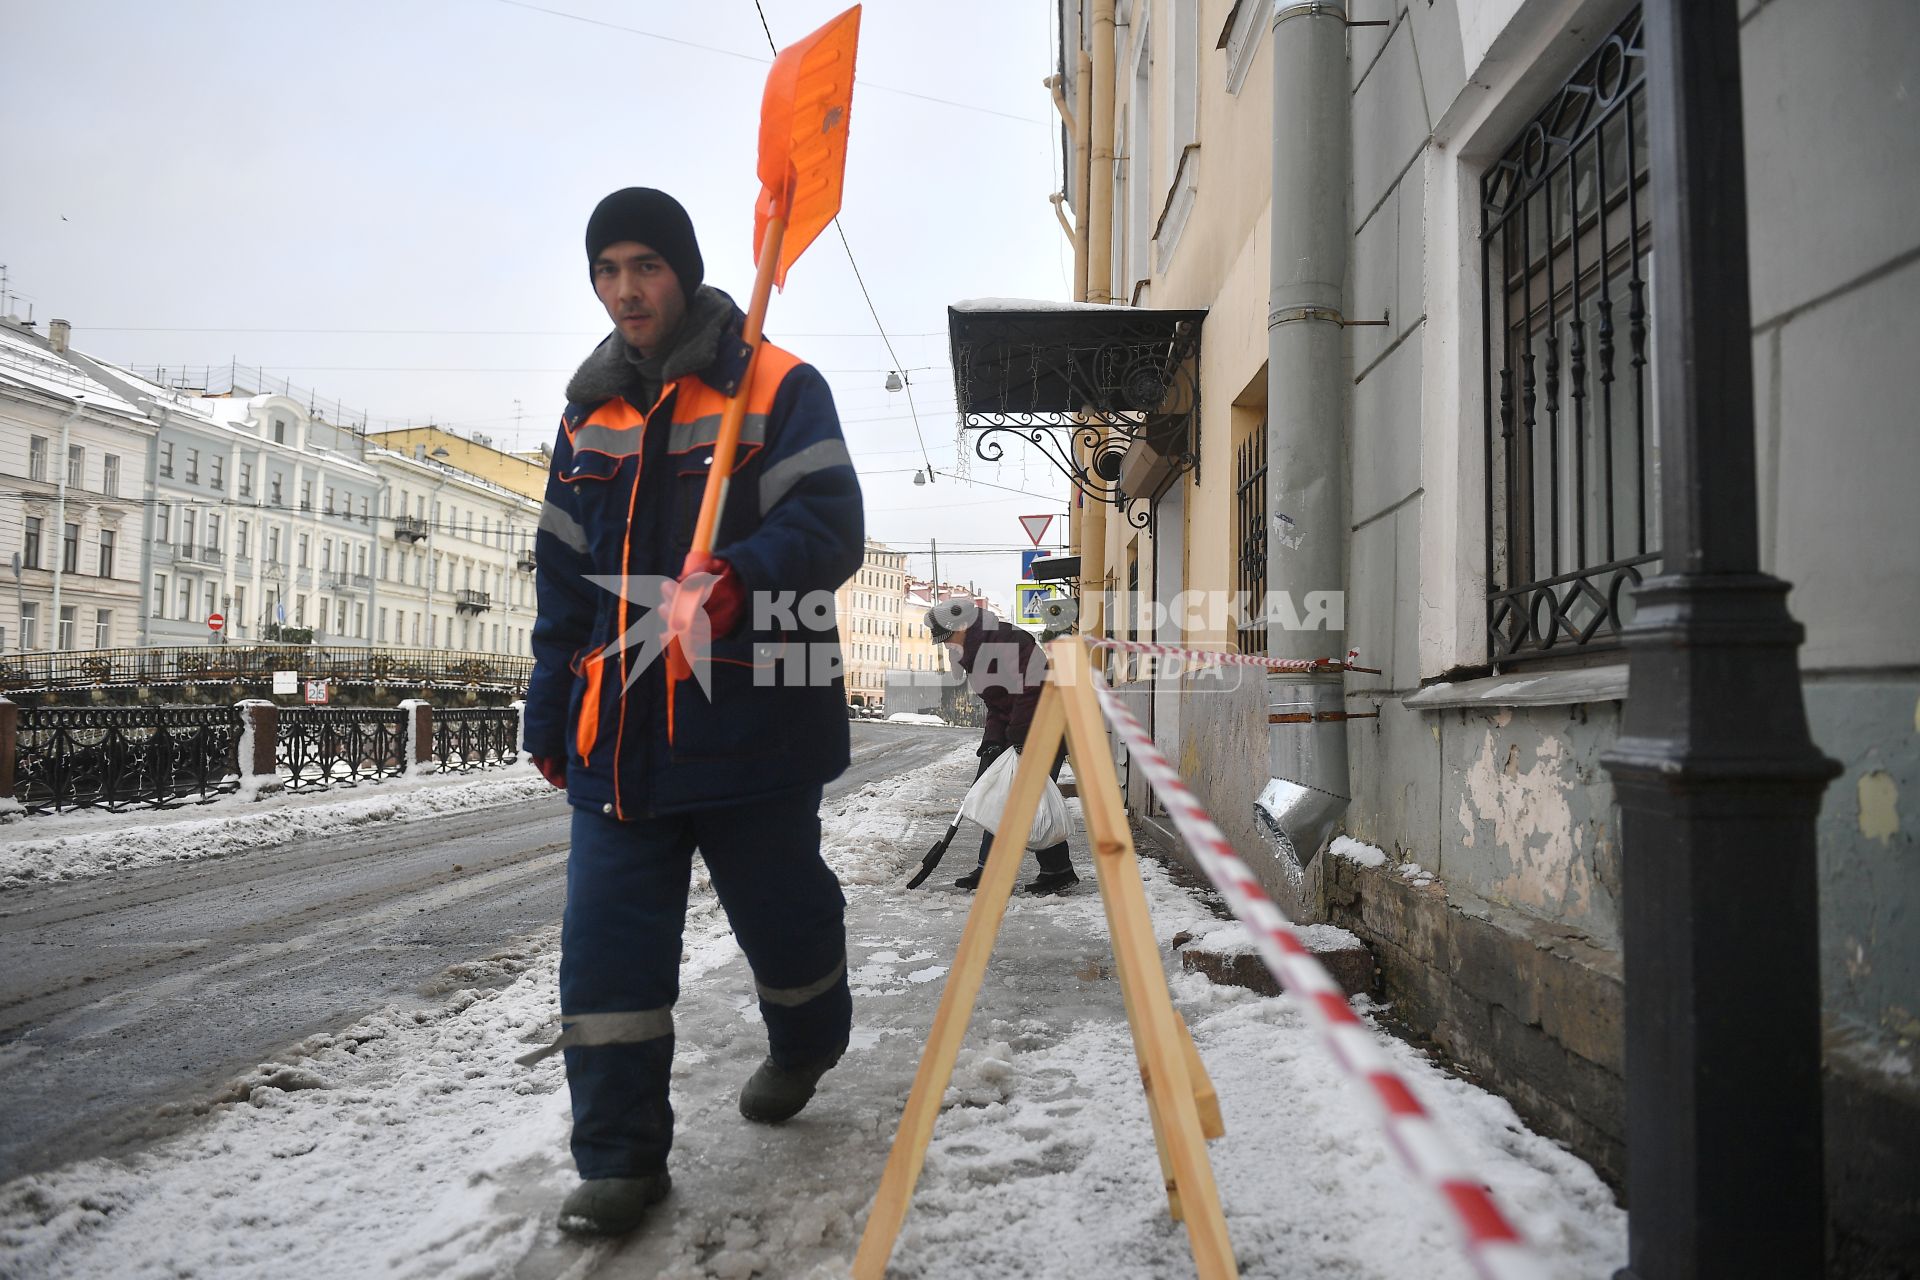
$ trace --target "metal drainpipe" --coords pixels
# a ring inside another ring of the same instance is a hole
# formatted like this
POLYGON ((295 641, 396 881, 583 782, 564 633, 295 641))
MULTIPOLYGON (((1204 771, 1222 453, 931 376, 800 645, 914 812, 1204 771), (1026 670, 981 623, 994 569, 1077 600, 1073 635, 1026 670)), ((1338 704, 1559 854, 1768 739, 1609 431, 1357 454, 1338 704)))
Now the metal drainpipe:
MULTIPOLYGON (((1342 313, 1349 239, 1346 214, 1351 164, 1350 110, 1344 9, 1340 4, 1280 0, 1273 13, 1273 124, 1268 395, 1269 591, 1285 591, 1305 622, 1315 603, 1332 603, 1323 621, 1312 629, 1290 629, 1283 618, 1269 621, 1269 657, 1293 659, 1342 658, 1346 652, 1343 595, 1346 548, 1342 313)), ((1273 674, 1267 677, 1270 779, 1256 804, 1257 826, 1299 868, 1312 862, 1350 801, 1343 674, 1273 674)))
POLYGON ((138 644, 144 649, 152 644, 152 604, 156 553, 155 541, 157 514, 157 465, 160 439, 168 424, 168 409, 155 402, 148 415, 155 429, 147 444, 144 474, 144 492, 147 500, 143 502, 140 595, 136 611, 139 619, 138 644))
MULTIPOLYGON (((1085 301, 1103 303, 1112 302, 1112 262, 1116 33, 1114 0, 1094 0, 1090 33, 1090 80, 1088 208, 1088 242, 1085 301)), ((1107 625, 1105 592, 1107 512, 1101 501, 1088 500, 1082 510, 1081 632, 1098 637, 1107 625)), ((1082 460, 1090 466, 1092 457, 1090 449, 1082 460)))
MULTIPOLYGON (((69 470, 70 428, 86 408, 84 395, 75 395, 74 407, 61 424, 59 454, 54 460, 58 475, 53 539, 57 539, 51 581, 51 615, 49 619, 50 651, 60 652, 59 633, 65 554, 65 518, 69 470)), ((76 640, 79 625, 76 617, 76 640)), ((76 538, 76 572, 78 567, 76 538)))

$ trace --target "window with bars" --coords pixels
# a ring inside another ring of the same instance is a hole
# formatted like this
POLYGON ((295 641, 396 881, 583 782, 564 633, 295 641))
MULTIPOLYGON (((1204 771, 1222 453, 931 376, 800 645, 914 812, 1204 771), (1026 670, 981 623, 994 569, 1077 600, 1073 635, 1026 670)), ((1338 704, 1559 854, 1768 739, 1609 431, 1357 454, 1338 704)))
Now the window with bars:
POLYGON ((1658 475, 1650 361, 1651 192, 1648 188, 1648 108, 1641 15, 1635 10, 1602 41, 1482 178, 1487 498, 1487 613, 1491 660, 1497 665, 1619 647, 1621 626, 1632 617, 1632 592, 1659 558, 1658 475))
MULTIPOLYGON (((1140 640, 1139 623, 1143 602, 1140 595, 1140 570, 1138 541, 1129 545, 1126 594, 1128 615, 1127 638, 1131 643, 1140 640)), ((1140 679, 1145 677, 1146 663, 1139 655, 1134 655, 1127 664, 1130 679, 1140 679)))
POLYGON ((1235 464, 1237 545, 1236 550, 1236 593, 1249 604, 1246 621, 1256 624, 1240 626, 1236 634, 1240 653, 1266 655, 1268 639, 1262 611, 1267 581, 1267 424, 1264 418, 1238 445, 1235 464))

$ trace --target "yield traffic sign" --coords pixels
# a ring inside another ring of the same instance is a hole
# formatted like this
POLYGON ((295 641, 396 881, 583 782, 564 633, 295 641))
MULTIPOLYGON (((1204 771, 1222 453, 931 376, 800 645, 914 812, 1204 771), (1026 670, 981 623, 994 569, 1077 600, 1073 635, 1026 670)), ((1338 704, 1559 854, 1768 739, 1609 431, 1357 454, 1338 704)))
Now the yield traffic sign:
POLYGON ((1025 515, 1018 517, 1020 523, 1034 545, 1038 546, 1045 535, 1053 518, 1051 513, 1041 515, 1025 515))

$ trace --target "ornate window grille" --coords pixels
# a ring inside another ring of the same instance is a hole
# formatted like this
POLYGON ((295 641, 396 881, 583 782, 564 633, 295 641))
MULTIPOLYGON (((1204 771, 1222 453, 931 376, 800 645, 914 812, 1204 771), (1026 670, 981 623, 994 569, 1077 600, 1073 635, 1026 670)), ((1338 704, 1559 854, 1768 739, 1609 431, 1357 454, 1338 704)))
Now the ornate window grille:
MULTIPOLYGON (((1140 639, 1139 622, 1143 603, 1140 593, 1140 568, 1137 544, 1129 553, 1126 594, 1127 624, 1127 640, 1136 643, 1140 639)), ((1147 664, 1140 656, 1134 656, 1125 665, 1128 679, 1136 680, 1144 678, 1147 664)))
POLYGON ((1641 16, 1637 9, 1607 36, 1482 178, 1487 577, 1490 656, 1495 665, 1619 647, 1621 626, 1632 617, 1632 592, 1659 557, 1658 474, 1650 366, 1650 200, 1647 102, 1641 16))
POLYGON ((1264 417, 1240 444, 1236 453, 1236 589, 1241 598, 1250 603, 1245 620, 1254 624, 1241 626, 1237 632, 1238 650, 1245 654, 1266 654, 1268 640, 1263 607, 1267 581, 1267 423, 1264 417))

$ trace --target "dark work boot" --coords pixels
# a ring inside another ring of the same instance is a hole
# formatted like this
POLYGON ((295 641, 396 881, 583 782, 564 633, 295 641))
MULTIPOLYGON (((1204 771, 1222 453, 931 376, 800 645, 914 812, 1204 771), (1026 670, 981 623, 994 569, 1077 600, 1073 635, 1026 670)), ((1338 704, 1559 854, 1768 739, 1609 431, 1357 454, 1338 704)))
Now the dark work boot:
POLYGON ((1078 877, 1071 867, 1069 846, 1065 842, 1037 851, 1036 857, 1040 868, 1039 875, 1023 887, 1025 892, 1036 895, 1060 894, 1078 883, 1078 877))
POLYGON ((984 866, 978 865, 976 867, 954 881, 954 886, 970 892, 976 889, 980 881, 984 866))
POLYGON ((1060 871, 1054 872, 1043 871, 1032 881, 1023 886, 1025 893, 1036 895, 1062 894, 1080 881, 1077 875, 1070 867, 1060 871))
POLYGON ((811 1098, 821 1077, 838 1062, 839 1054, 806 1066, 791 1068, 781 1067, 769 1055, 744 1084, 739 1100, 739 1109, 745 1118, 759 1123, 774 1124, 784 1122, 800 1112, 811 1098))
POLYGON ((671 1188, 671 1178, 665 1170, 641 1177, 586 1180, 566 1198, 559 1213, 558 1226, 569 1233, 593 1235, 621 1235, 632 1231, 644 1219, 647 1210, 666 1196, 671 1188))

